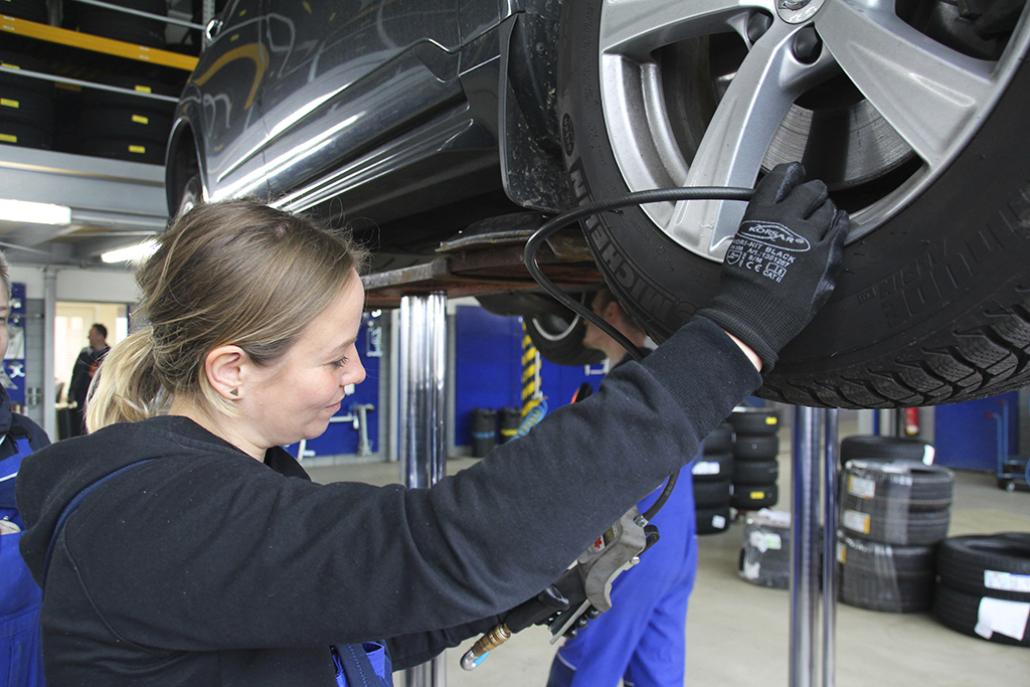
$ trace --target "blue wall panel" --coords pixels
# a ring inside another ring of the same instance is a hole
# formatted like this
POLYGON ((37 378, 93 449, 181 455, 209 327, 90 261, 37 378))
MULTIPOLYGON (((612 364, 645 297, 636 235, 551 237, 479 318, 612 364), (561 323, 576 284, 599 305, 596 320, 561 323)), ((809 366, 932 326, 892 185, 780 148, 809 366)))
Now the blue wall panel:
POLYGON ((995 397, 935 407, 935 434, 936 462, 945 466, 964 469, 995 471, 999 446, 998 420, 1007 409, 1009 421, 1007 430, 1010 452, 1016 451, 1017 429, 1015 420, 1018 416, 1018 393, 1014 392, 995 397))
MULTIPOLYGON (((476 408, 520 407, 521 401, 521 323, 519 318, 494 315, 476 306, 458 306, 456 310, 455 431, 454 444, 458 446, 471 445, 471 412, 476 408)), ((583 381, 589 381, 595 390, 600 383, 601 375, 587 375, 583 367, 563 366, 544 361, 541 370, 542 388, 550 410, 569 403, 574 393, 583 381)))
POLYGON ((453 441, 456 446, 471 445, 471 412, 477 408, 518 407, 520 394, 520 342, 521 330, 518 318, 494 315, 477 306, 457 306, 455 313, 455 435, 453 441))
MULTIPOLYGON (((350 414, 353 404, 372 404, 375 408, 368 412, 368 430, 372 453, 378 453, 381 449, 378 433, 379 413, 382 409, 379 396, 381 358, 367 356, 370 324, 374 319, 366 312, 363 318, 356 345, 366 372, 366 380, 357 386, 354 394, 346 397, 337 416, 350 414)), ((322 456, 356 454, 360 435, 350 422, 331 423, 323 435, 306 443, 306 451, 315 451, 315 457, 322 456)), ((296 455, 297 443, 286 447, 291 454, 296 455)), ((378 326, 377 322, 371 326, 378 326)))

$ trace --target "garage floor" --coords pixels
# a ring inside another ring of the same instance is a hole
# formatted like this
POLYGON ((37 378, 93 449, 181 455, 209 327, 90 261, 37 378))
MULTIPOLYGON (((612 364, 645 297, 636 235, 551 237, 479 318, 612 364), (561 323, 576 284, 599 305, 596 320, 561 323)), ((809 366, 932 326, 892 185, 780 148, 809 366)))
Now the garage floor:
MULTIPOLYGON (((687 684, 727 687, 788 684, 789 592, 753 586, 736 577, 736 564, 741 538, 741 523, 735 523, 727 533, 701 538, 699 572, 688 615, 687 684)), ((998 645, 956 633, 938 624, 931 616, 877 613, 838 604, 837 683, 840 687, 887 687, 932 684, 936 687, 964 687, 1024 684, 1030 672, 1030 651, 1023 648, 998 645)), ((544 687, 553 651, 545 631, 534 628, 516 636, 474 673, 465 673, 457 666, 461 651, 449 651, 446 660, 448 687, 544 687)), ((1030 531, 1030 493, 1007 493, 995 488, 993 476, 980 473, 958 473, 950 535, 1003 531, 1030 531)), ((399 481, 397 465, 383 463, 310 469, 316 481, 354 480, 382 484, 399 481)), ((781 508, 789 509, 789 447, 781 451, 781 508)), ((449 474, 471 465, 473 460, 460 457, 449 462, 449 474)))

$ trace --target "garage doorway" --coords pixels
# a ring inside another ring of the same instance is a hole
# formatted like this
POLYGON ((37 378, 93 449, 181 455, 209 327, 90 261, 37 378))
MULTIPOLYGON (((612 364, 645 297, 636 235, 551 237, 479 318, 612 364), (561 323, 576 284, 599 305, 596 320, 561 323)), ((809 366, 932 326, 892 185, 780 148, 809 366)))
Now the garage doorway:
POLYGON ((59 408, 68 401, 67 394, 75 361, 83 347, 88 346, 88 333, 91 326, 95 323, 103 324, 108 330, 107 344, 112 346, 127 336, 129 324, 129 306, 125 304, 92 302, 58 301, 56 305, 55 319, 53 368, 58 390, 57 401, 59 408))

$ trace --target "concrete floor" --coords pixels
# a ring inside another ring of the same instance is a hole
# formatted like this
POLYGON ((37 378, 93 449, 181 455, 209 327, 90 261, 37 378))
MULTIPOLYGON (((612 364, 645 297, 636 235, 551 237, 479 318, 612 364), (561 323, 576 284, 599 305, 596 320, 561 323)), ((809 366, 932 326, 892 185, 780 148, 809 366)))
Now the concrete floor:
MULTIPOLYGON (((699 572, 688 615, 687 684, 727 687, 788 684, 789 592, 758 587, 742 581, 735 573, 743 526, 738 521, 726 533, 700 538, 699 572)), ((965 687, 1030 685, 1030 650, 1000 645, 962 635, 942 626, 927 614, 887 614, 838 605, 837 684, 841 687, 896 687, 930 683, 936 687, 965 687)), ((474 673, 463 672, 457 664, 465 647, 447 652, 446 659, 447 687, 543 687, 554 650, 544 629, 533 628, 515 636, 474 673)), ((1007 531, 1030 531, 1030 492, 1005 493, 995 487, 993 476, 979 473, 958 473, 950 535, 1007 531)), ((310 469, 316 481, 350 480, 381 484, 400 481, 398 465, 380 463, 310 469)), ((789 447, 785 445, 781 453, 780 508, 789 509, 789 447)), ((473 464, 472 459, 460 458, 448 462, 449 474, 473 464)))

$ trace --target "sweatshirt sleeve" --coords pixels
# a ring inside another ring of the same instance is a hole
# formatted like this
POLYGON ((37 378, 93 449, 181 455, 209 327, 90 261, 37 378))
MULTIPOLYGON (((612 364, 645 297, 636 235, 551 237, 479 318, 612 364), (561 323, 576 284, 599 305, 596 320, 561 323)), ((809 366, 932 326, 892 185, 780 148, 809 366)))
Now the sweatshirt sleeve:
POLYGON ((120 639, 172 651, 304 646, 429 633, 479 622, 526 600, 555 579, 608 525, 694 456, 700 442, 761 379, 748 360, 717 326, 699 318, 686 325, 643 362, 624 364, 611 373, 595 396, 552 413, 526 437, 502 445, 476 465, 427 489, 381 488, 355 483, 316 484, 279 475, 254 461, 221 459, 177 461, 174 475, 156 461, 126 479, 126 488, 99 503, 84 503, 82 516, 70 520, 64 542, 81 586, 111 632, 120 639))

